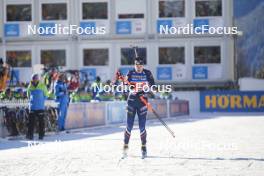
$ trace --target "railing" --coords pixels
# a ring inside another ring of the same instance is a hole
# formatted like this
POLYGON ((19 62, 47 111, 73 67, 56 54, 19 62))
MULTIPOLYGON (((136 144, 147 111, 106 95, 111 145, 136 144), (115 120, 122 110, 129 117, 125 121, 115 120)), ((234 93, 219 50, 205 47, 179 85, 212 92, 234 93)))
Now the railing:
MULTIPOLYGON (((108 102, 88 103, 84 102, 76 103, 70 103, 68 109, 65 127, 67 129, 72 129, 90 127, 101 126, 118 123, 125 123, 127 115, 126 109, 127 103, 124 101, 110 101, 108 102)), ((27 129, 28 111, 27 107, 29 102, 26 100, 24 101, 6 101, 0 103, 0 137, 4 137, 8 135, 24 135, 27 129)), ((189 115, 189 105, 188 101, 180 100, 149 100, 150 103, 160 116, 162 118, 174 118, 181 115, 189 115)), ((58 115, 56 110, 57 104, 53 101, 46 101, 45 130, 48 131, 56 131, 56 120, 58 115)), ((154 119, 155 117, 153 113, 149 112, 146 119, 154 119)))

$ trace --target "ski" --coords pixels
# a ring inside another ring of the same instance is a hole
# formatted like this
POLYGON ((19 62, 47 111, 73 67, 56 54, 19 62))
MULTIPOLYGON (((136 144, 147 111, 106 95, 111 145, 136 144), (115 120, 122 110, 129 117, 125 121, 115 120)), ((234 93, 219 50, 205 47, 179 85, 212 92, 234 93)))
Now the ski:
POLYGON ((127 158, 129 156, 127 154, 123 154, 121 158, 122 160, 127 158))
POLYGON ((141 149, 141 153, 142 155, 141 159, 145 159, 147 156, 147 150, 146 145, 142 145, 141 149))
POLYGON ((145 159, 147 157, 147 153, 146 152, 142 152, 142 154, 141 159, 145 159))
POLYGON ((128 153, 126 152, 128 152, 128 148, 124 148, 123 151, 123 153, 121 159, 124 159, 128 157, 128 153))

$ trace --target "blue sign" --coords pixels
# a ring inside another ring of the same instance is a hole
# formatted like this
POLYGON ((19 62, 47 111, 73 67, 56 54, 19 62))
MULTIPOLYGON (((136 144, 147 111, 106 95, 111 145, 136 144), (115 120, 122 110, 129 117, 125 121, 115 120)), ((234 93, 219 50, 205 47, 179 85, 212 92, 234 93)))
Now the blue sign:
POLYGON ((128 71, 132 70, 134 68, 130 67, 122 67, 118 70, 120 71, 122 75, 127 75, 128 71))
POLYGON ((260 112, 264 113, 264 91, 203 91, 201 92, 200 93, 200 108, 201 112, 260 112))
POLYGON ((96 34, 96 22, 80 22, 80 26, 84 31, 85 32, 81 35, 89 35, 96 34))
POLYGON ((157 32, 160 34, 165 34, 165 33, 162 29, 161 31, 162 27, 164 29, 168 28, 168 32, 169 30, 172 26, 172 20, 157 20, 157 32))
POLYGON ((207 33, 209 29, 209 19, 194 19, 193 23, 194 25, 194 29, 196 29, 196 32, 203 32, 203 28, 204 28, 204 32, 207 33))
POLYGON ((94 68, 84 68, 86 69, 81 69, 81 72, 83 72, 87 74, 88 81, 95 81, 96 77, 96 69, 94 68))
POLYGON ((131 21, 117 21, 116 24, 116 33, 119 34, 131 34, 132 32, 132 26, 131 21))
POLYGON ((55 35, 56 31, 55 30, 55 23, 40 23, 39 26, 39 30, 40 30, 39 32, 41 36, 43 36, 47 35, 47 36, 51 35, 55 35))
POLYGON ((107 119, 109 123, 121 123, 125 121, 126 117, 126 104, 127 106, 126 102, 121 102, 115 101, 117 102, 111 102, 107 103, 107 119))
POLYGON ((157 70, 157 79, 160 80, 172 80, 172 67, 158 67, 157 70))
POLYGON ((19 37, 20 33, 19 24, 5 24, 4 27, 4 33, 5 37, 19 37))
POLYGON ((208 67, 204 66, 196 66, 192 68, 192 78, 194 79, 198 79, 200 80, 204 79, 208 79, 208 67))

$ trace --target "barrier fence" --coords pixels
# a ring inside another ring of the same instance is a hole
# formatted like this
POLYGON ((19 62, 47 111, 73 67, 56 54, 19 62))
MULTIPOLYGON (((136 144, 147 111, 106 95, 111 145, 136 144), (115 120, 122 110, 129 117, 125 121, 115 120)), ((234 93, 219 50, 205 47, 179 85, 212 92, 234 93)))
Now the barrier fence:
MULTIPOLYGON (((112 102, 108 102, 88 103, 73 103, 69 105, 67 118, 66 121, 65 128, 68 129, 81 128, 95 126, 100 126, 110 124, 121 123, 125 122, 127 114, 126 111, 126 106, 127 106, 125 101, 116 101, 112 102)), ((162 118, 175 117, 181 115, 188 115, 189 111, 189 105, 188 101, 180 100, 149 100, 150 103, 160 116, 162 118)), ((155 117, 152 112, 148 112, 147 119, 154 119, 155 117)))
MULTIPOLYGON (((107 102, 101 102, 87 103, 83 102, 75 103, 70 103, 68 108, 68 112, 65 124, 65 129, 72 129, 90 127, 108 125, 108 124, 123 123, 126 121, 127 114, 126 109, 127 104, 126 101, 111 101, 107 102)), ((175 117, 181 115, 187 115, 189 112, 189 102, 182 100, 149 100, 150 103, 160 116, 162 118, 175 117)), ((27 108, 28 104, 25 100, 24 102, 10 102, 0 103, 0 137, 4 137, 8 135, 7 128, 6 124, 4 124, 4 119, 10 118, 15 119, 14 123, 21 118, 20 115, 18 119, 17 113, 19 109, 23 109, 27 108), (14 111, 13 117, 9 117, 5 116, 7 113, 6 109, 14 111)), ((57 103, 53 101, 47 101, 46 104, 47 108, 46 121, 46 131, 54 131, 53 126, 56 125, 56 121, 54 121, 54 117, 57 116, 55 111, 49 112, 52 108, 57 107, 57 103)), ((152 112, 148 112, 147 119, 154 119, 155 117, 152 112)), ((20 135, 25 133, 23 133, 18 130, 20 135)), ((28 113, 26 110, 22 112, 28 113)), ((25 118, 26 113, 22 118, 25 118)))

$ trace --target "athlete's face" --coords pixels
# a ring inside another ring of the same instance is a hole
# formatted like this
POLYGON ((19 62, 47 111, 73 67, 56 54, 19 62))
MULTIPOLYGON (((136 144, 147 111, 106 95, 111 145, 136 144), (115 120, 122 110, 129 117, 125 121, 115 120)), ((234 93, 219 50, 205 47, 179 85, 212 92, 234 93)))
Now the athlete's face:
POLYGON ((137 73, 138 71, 140 74, 143 70, 144 66, 141 64, 136 63, 135 65, 135 69, 137 73))

